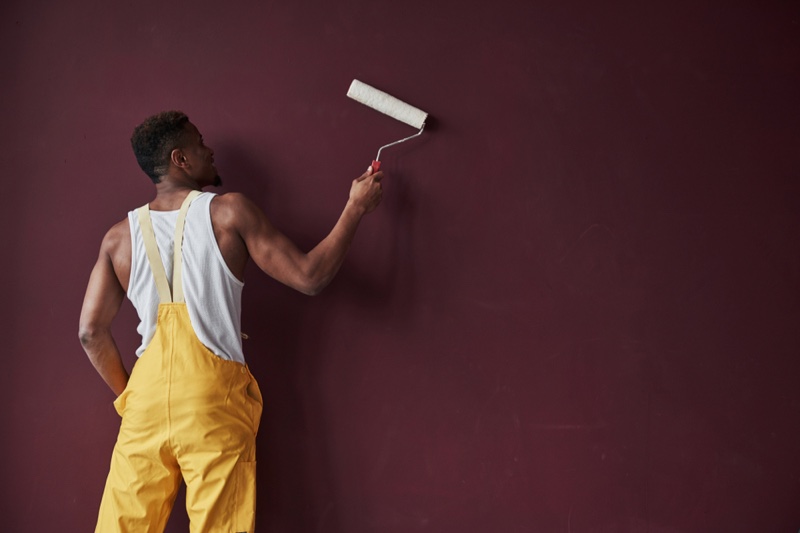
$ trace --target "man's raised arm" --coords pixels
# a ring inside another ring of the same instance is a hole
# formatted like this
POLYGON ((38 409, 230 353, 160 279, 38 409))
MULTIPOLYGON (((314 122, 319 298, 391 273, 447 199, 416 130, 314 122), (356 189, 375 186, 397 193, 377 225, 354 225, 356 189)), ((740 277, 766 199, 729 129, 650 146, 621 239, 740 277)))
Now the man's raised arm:
POLYGON ((338 221, 331 231, 320 243, 307 253, 302 252, 285 236, 274 227, 260 209, 242 195, 224 195, 233 215, 233 226, 243 240, 248 252, 260 269, 282 283, 308 295, 315 295, 328 285, 340 268, 362 217, 374 210, 381 201, 382 191, 380 182, 384 173, 369 170, 352 182, 349 199, 338 221))

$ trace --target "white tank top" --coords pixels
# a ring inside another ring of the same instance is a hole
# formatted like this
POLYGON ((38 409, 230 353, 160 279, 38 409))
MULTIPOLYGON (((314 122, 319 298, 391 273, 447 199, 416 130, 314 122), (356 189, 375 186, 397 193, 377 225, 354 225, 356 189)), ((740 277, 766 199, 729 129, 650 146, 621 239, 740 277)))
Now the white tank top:
MULTIPOLYGON (((186 218, 182 250, 183 258, 182 276, 186 303, 192 326, 198 338, 209 350, 224 359, 245 363, 241 341, 241 295, 244 284, 235 277, 227 266, 217 244, 211 220, 210 205, 215 195, 211 193, 201 193, 190 205, 186 218)), ((136 351, 137 357, 142 354, 153 337, 155 331, 159 297, 142 238, 137 214, 135 210, 128 213, 132 246, 132 257, 130 277, 127 295, 137 311, 140 321, 137 331, 142 336, 142 344, 136 351)), ((151 210, 150 214, 159 252, 170 286, 172 282, 174 233, 179 211, 160 212, 151 210)))

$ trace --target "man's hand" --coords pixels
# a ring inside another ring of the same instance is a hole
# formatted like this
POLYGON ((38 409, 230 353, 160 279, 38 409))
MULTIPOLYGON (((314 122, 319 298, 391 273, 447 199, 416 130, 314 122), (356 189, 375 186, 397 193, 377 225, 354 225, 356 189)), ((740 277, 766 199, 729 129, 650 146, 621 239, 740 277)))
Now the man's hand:
POLYGON ((384 176, 381 171, 373 173, 371 165, 364 174, 354 180, 351 187, 350 194, 349 203, 361 210, 362 214, 366 214, 371 212, 380 204, 382 197, 382 186, 380 182, 384 176))

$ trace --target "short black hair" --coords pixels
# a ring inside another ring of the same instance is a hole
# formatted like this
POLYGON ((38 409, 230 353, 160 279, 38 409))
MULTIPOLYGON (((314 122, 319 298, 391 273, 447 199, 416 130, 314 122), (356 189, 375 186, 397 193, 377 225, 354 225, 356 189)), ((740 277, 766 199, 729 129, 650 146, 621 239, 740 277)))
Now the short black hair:
POLYGON ((180 111, 165 111, 149 117, 136 127, 131 138, 131 143, 135 156, 140 167, 151 179, 155 183, 159 183, 162 175, 166 173, 168 168, 170 155, 173 149, 181 145, 182 137, 185 132, 185 127, 189 120, 188 116, 180 111))

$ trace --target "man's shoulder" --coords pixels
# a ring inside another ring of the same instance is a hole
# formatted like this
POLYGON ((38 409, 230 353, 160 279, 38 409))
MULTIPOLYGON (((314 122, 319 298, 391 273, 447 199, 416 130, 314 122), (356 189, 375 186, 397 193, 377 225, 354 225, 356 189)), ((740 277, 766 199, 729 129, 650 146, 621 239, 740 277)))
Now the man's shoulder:
POLYGON ((256 207, 244 194, 237 192, 229 192, 227 193, 215 195, 211 203, 211 210, 213 219, 224 219, 228 221, 236 221, 248 216, 256 207))
POLYGON ((128 219, 125 218, 112 226, 106 233, 103 239, 102 248, 109 253, 112 253, 117 250, 122 246, 129 245, 130 241, 130 232, 128 219))
POLYGON ((214 204, 227 207, 236 207, 250 202, 244 194, 237 192, 228 192, 221 194, 215 194, 212 200, 212 206, 214 204))

